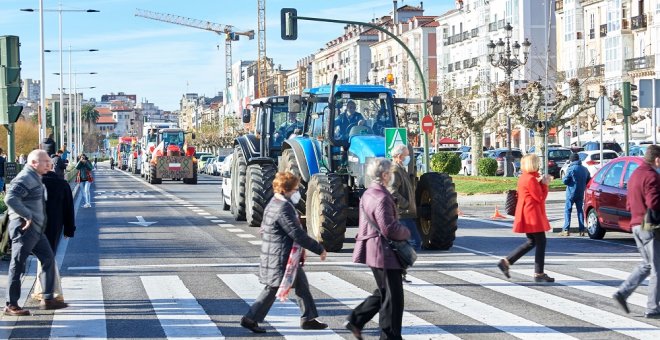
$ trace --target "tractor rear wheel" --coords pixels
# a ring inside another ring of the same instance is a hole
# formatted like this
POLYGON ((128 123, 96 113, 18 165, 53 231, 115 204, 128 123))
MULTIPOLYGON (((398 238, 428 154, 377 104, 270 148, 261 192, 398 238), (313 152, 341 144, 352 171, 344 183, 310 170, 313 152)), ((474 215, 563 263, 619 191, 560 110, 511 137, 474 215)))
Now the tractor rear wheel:
POLYGON ((273 189, 272 184, 277 170, 274 164, 255 164, 247 167, 246 177, 247 181, 246 192, 246 219, 249 226, 254 227, 260 227, 263 219, 263 214, 267 204, 273 196, 273 189))
POLYGON ((299 202, 296 206, 298 213, 302 216, 306 216, 306 196, 307 188, 306 184, 302 179, 300 170, 296 161, 294 153, 292 149, 287 149, 282 152, 282 155, 278 167, 278 171, 284 172, 288 171, 292 173, 300 178, 299 191, 301 195, 301 198, 299 202))
POLYGON ((132 164, 132 170, 133 174, 140 174, 141 171, 138 168, 138 164, 137 159, 133 159, 132 164))
POLYGON ((149 167, 149 183, 152 184, 161 184, 162 182, 162 178, 157 178, 156 167, 152 164, 150 164, 149 167))
POLYGON ((307 204, 306 209, 307 229, 309 234, 323 245, 326 250, 336 252, 342 249, 345 237, 347 214, 347 200, 346 191, 341 177, 334 174, 314 174, 310 180, 307 192, 307 204))
POLYGON ((191 178, 183 178, 182 180, 184 184, 197 184, 198 175, 197 174, 197 163, 193 163, 193 166, 192 171, 193 177, 191 178))
POLYGON ((238 222, 246 219, 245 191, 246 175, 246 171, 247 165, 244 156, 239 147, 236 147, 234 151, 234 155, 232 159, 231 172, 231 184, 232 188, 231 195, 231 213, 238 222))
POLYGON ((422 239, 422 246, 424 249, 441 250, 447 250, 451 248, 455 239, 455 234, 457 229, 458 211, 457 196, 455 190, 455 186, 450 176, 444 173, 439 173, 431 172, 422 175, 416 189, 416 198, 419 220, 419 229, 422 239))

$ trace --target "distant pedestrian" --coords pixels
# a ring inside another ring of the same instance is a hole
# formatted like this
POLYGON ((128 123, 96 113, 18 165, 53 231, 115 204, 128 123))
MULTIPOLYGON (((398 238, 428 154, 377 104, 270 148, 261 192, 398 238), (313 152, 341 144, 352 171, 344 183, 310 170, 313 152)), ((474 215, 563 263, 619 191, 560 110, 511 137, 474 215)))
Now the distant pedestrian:
POLYGON ((541 176, 538 171, 540 165, 538 156, 534 154, 527 154, 521 160, 521 167, 522 173, 518 181, 518 198, 513 226, 513 233, 525 233, 527 238, 526 242, 520 246, 499 262, 498 266, 507 278, 510 278, 509 267, 534 247, 536 247, 535 258, 534 281, 539 282, 555 282, 553 278, 544 273, 544 265, 546 241, 545 231, 551 230, 545 208, 545 203, 548 192, 548 183, 552 180, 552 176, 548 175, 541 176))
MULTIPOLYGON (((390 153, 392 157, 393 163, 391 168, 393 179, 388 186, 388 190, 393 196, 397 205, 397 209, 401 224, 405 226, 410 232, 411 236, 408 241, 416 251, 420 251, 422 241, 418 230, 416 221, 417 215, 415 197, 415 191, 411 181, 410 176, 407 171, 410 161, 410 152, 407 145, 403 144, 399 144, 392 149, 390 153)), ((406 277, 406 271, 404 268, 403 281, 409 283, 406 277)))
POLYGON ((372 319, 379 312, 379 326, 381 330, 380 339, 401 339, 402 319, 404 308, 404 294, 402 282, 403 269, 396 254, 389 246, 385 238, 400 241, 410 239, 410 231, 398 221, 397 207, 392 196, 386 187, 393 177, 391 169, 392 162, 384 158, 375 158, 367 167, 365 177, 371 180, 368 189, 364 192, 360 201, 360 208, 359 227, 353 254, 353 262, 365 264, 371 268, 377 287, 374 292, 355 308, 348 317, 344 325, 358 339, 362 339, 361 333, 364 325, 372 319), (381 230, 382 238, 372 225, 376 225, 381 230))
POLYGON ((6 159, 2 148, 0 148, 0 192, 4 192, 5 178, 5 167, 6 159))
POLYGON ((86 155, 82 154, 79 158, 76 168, 78 172, 76 180, 80 185, 82 189, 84 203, 82 207, 87 208, 91 207, 90 190, 90 186, 93 179, 92 174, 93 166, 88 160, 86 155))
POLYGON ((62 159, 68 163, 68 157, 70 153, 67 148, 67 143, 64 143, 62 147, 62 151, 63 151, 62 155, 62 159))
POLYGON ((114 170, 115 164, 114 158, 112 157, 110 157, 109 162, 110 160, 110 164, 111 170, 114 170))
POLYGON ((627 209, 631 214, 630 224, 636 244, 642 258, 642 261, 629 276, 619 287, 613 297, 620 305, 625 312, 629 313, 626 300, 643 281, 650 275, 647 291, 647 303, 645 315, 646 318, 660 319, 660 285, 658 285, 658 276, 660 272, 660 230, 648 231, 641 229, 641 225, 647 210, 651 210, 657 218, 660 214, 660 162, 660 145, 649 145, 645 153, 644 161, 631 175, 628 181, 627 209))
POLYGON ((97 163, 98 161, 97 156, 94 156, 93 163, 93 168, 96 169, 97 169, 97 163))
POLYGON ((590 174, 587 168, 582 165, 578 153, 573 153, 570 157, 570 164, 567 172, 565 176, 562 180, 566 187, 566 198, 564 216, 564 223, 562 231, 559 235, 562 236, 570 236, 570 224, 572 212, 572 206, 576 205, 578 224, 578 231, 580 236, 585 236, 584 215, 583 209, 584 193, 587 184, 591 178, 590 174))
MULTIPOLYGON (((309 250, 319 255, 322 261, 326 260, 327 253, 321 244, 309 236, 302 226, 295 207, 301 197, 298 190, 300 178, 289 172, 278 172, 273 183, 274 195, 264 210, 261 227, 263 244, 261 250, 260 281, 265 287, 240 322, 241 326, 250 330, 255 333, 263 333, 267 331, 257 324, 263 322, 276 297, 280 285, 285 277, 285 272, 293 248, 301 247, 309 250)), ((301 320, 301 328, 306 330, 313 329, 325 329, 328 325, 317 320, 318 314, 313 298, 309 290, 309 285, 304 271, 301 264, 297 271, 292 286, 298 301, 298 305, 302 313, 301 320)), ((304 260, 304 256, 300 259, 304 260)))
POLYGON ((63 151, 62 150, 58 150, 52 159, 54 166, 54 172, 59 178, 64 179, 65 171, 67 167, 66 161, 62 158, 63 151))
POLYGON ((17 162, 21 165, 25 165, 27 161, 27 160, 24 154, 20 154, 20 156, 18 158, 17 162))
POLYGON ((22 308, 18 305, 21 291, 21 276, 24 272, 27 258, 32 252, 42 264, 42 272, 39 278, 43 287, 43 299, 40 304, 40 309, 58 309, 67 307, 66 303, 54 299, 53 294, 56 273, 54 255, 43 230, 46 228, 45 195, 41 178, 52 166, 51 159, 44 150, 34 150, 27 156, 28 165, 14 178, 7 191, 5 202, 9 210, 9 224, 8 231, 12 240, 12 250, 8 276, 7 300, 4 315, 17 316, 31 315, 29 311, 22 308))
POLYGON ((46 151, 49 157, 52 157, 56 152, 56 144, 53 138, 53 134, 51 133, 45 138, 44 139, 42 143, 45 151, 46 151))

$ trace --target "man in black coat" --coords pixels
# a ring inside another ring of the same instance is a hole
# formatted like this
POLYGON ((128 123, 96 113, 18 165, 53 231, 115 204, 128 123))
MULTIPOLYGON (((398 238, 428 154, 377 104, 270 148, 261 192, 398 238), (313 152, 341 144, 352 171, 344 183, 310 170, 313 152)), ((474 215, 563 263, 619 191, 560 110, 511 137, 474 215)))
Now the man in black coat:
POLYGON ((53 134, 51 132, 48 137, 44 138, 44 139, 42 143, 43 144, 43 148, 47 153, 49 157, 50 157, 55 154, 56 150, 56 144, 53 138, 53 134))
POLYGON ((65 170, 66 170, 68 162, 63 159, 62 154, 63 156, 63 152, 62 150, 58 150, 56 154, 54 155, 52 159, 54 168, 54 172, 58 175, 59 178, 64 179, 65 170))
POLYGON ((47 224, 45 231, 46 236, 48 239, 54 253, 55 252, 61 235, 64 234, 65 237, 74 237, 75 228, 75 219, 74 206, 72 194, 69 184, 58 176, 55 172, 51 171, 42 176, 42 181, 46 188, 47 194, 46 208, 47 224))

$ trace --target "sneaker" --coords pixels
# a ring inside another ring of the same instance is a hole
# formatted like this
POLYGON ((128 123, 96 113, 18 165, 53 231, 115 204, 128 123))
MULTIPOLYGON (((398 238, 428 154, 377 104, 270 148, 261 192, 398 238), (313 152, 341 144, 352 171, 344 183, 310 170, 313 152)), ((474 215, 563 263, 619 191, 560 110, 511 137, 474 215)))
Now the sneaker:
POLYGON ((645 313, 645 318, 654 319, 660 319, 660 312, 649 312, 645 313))
POLYGON ((620 292, 616 292, 612 297, 613 297, 618 304, 619 304, 626 314, 630 313, 629 312, 629 310, 626 299, 623 296, 620 292))
POLYGON ((347 330, 351 331, 352 335, 358 340, 363 340, 363 338, 361 334, 361 329, 356 326, 349 321, 345 321, 344 326, 347 330))
POLYGON ((4 309, 4 314, 8 316, 29 316, 30 312, 27 310, 21 308, 21 307, 14 305, 7 305, 4 309))
POLYGON ((587 236, 585 231, 580 231, 579 234, 580 237, 584 237, 587 236))
POLYGON ((88 208, 92 206, 91 205, 90 203, 87 203, 83 205, 84 208, 88 208))
POLYGON ((257 322, 244 316, 241 320, 240 323, 241 326, 248 329, 254 333, 266 333, 265 329, 261 327, 259 327, 257 322))
POLYGON ((503 273, 506 277, 506 278, 510 278, 511 277, 509 271, 509 269, 510 265, 507 259, 501 259, 497 265, 498 267, 503 273))
POLYGON ((45 310, 54 310, 66 308, 68 307, 68 304, 62 301, 55 299, 49 299, 47 300, 45 299, 40 302, 40 309, 45 310))
POLYGON ((541 274, 535 274, 534 278, 535 282, 555 282, 555 279, 551 277, 544 273, 539 273, 541 274))
POLYGON ((405 283, 412 283, 412 281, 407 279, 406 274, 403 274, 402 277, 402 282, 405 283))
POLYGON ((301 328, 304 330, 317 330, 326 329, 328 326, 328 324, 320 322, 315 319, 311 319, 313 320, 303 321, 301 323, 301 328))
POLYGON ((563 231, 559 233, 558 236, 566 236, 566 237, 570 236, 570 232, 568 231, 563 231))

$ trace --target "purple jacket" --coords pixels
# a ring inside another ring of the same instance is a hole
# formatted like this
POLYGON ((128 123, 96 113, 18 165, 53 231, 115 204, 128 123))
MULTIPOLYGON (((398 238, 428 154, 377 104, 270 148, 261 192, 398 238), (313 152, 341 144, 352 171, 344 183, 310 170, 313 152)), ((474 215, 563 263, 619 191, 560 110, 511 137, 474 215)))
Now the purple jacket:
POLYGON ((383 186, 377 183, 372 183, 368 189, 364 192, 360 201, 360 206, 361 210, 359 222, 359 229, 356 238, 356 243, 353 255, 353 261, 356 263, 362 263, 367 265, 372 268, 399 269, 403 269, 396 256, 387 243, 369 223, 365 217, 365 215, 369 217, 371 221, 378 225, 383 235, 392 240, 407 240, 410 236, 410 232, 406 227, 399 223, 396 205, 389 191, 383 186))

